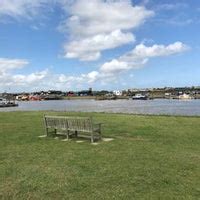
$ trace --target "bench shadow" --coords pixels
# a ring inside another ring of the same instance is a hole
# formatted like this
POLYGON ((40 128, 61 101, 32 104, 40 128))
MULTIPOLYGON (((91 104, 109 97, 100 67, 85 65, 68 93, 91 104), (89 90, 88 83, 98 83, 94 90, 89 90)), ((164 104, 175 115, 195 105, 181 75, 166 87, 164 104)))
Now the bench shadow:
POLYGON ((47 135, 41 135, 37 137, 42 138, 51 138, 57 140, 63 141, 64 142, 73 141, 77 143, 90 143, 94 145, 97 145, 103 142, 110 142, 114 140, 116 138, 104 137, 100 139, 98 137, 94 137, 94 141, 95 142, 91 143, 91 136, 89 135, 85 135, 84 133, 84 135, 80 133, 76 134, 72 132, 69 133, 69 139, 67 139, 67 137, 65 133, 63 132, 59 132, 55 133, 54 131, 49 131, 48 137, 47 135))

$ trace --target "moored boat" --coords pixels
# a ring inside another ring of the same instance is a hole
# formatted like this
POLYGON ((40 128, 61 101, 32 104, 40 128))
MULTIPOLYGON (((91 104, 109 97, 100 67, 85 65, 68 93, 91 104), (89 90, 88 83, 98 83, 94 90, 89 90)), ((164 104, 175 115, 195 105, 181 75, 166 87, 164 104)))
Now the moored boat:
POLYGON ((188 94, 184 94, 186 93, 183 94, 178 96, 178 99, 182 100, 193 99, 191 98, 193 97, 188 94))
POLYGON ((0 99, 0 108, 7 107, 14 107, 18 106, 17 102, 16 104, 15 101, 8 101, 5 99, 0 99))
POLYGON ((140 94, 137 94, 131 97, 133 98, 131 99, 136 100, 147 100, 148 98, 148 96, 140 94))
POLYGON ((18 106, 18 104, 13 102, 8 102, 6 103, 0 103, 0 107, 14 107, 18 106))

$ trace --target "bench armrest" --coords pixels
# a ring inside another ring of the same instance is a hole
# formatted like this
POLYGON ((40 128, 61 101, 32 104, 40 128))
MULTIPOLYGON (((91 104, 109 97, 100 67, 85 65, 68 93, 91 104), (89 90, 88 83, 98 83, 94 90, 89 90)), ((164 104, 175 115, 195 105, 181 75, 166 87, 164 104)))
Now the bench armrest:
POLYGON ((103 123, 94 123, 93 125, 94 129, 98 129, 97 130, 101 131, 101 128, 103 123))
POLYGON ((95 123, 92 125, 97 127, 97 125, 100 129, 103 123, 95 123))
POLYGON ((102 125, 104 123, 95 123, 92 125, 102 125))

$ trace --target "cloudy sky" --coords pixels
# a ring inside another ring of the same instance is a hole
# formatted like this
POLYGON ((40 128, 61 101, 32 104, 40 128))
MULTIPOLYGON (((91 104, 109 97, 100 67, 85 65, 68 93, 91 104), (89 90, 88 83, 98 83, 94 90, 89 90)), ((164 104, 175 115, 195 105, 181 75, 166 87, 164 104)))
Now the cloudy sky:
POLYGON ((175 86, 195 86, 200 85, 200 0, 161 0, 64 0, 0 0, 0 92, 7 91, 32 91, 53 89, 66 91, 71 90, 79 90, 91 87, 96 90, 106 89, 110 90, 119 89, 154 87, 175 86))

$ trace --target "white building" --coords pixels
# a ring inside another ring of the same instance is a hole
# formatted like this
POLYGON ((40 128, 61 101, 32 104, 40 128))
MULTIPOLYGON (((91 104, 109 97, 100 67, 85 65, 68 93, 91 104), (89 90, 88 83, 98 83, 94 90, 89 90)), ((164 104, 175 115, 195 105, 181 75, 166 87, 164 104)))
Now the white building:
POLYGON ((113 94, 117 96, 122 96, 122 91, 116 90, 112 92, 114 93, 113 94))

